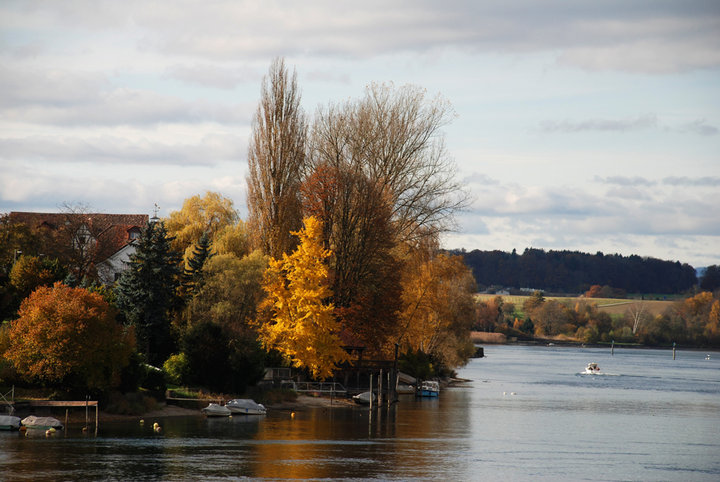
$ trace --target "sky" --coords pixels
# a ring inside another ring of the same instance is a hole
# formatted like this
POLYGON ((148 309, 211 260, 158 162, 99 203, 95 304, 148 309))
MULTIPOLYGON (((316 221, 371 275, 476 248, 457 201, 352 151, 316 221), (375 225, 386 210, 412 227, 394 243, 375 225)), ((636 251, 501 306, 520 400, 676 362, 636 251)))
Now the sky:
POLYGON ((58 212, 63 204, 84 205, 99 213, 152 213, 156 203, 165 217, 191 196, 215 190, 233 201, 242 218, 246 217, 247 147, 262 81, 273 59, 280 56, 296 72, 304 110, 311 120, 319 107, 359 98, 371 82, 419 86, 451 103, 456 116, 443 130, 447 150, 457 168, 456 178, 472 196, 470 205, 456 216, 457 230, 442 237, 442 247, 522 252, 526 247, 647 256, 701 266, 720 264, 720 3, 716 0, 641 0, 365 1, 361 2, 204 0, 156 1, 5 1, 0 6, 0 211, 58 212))

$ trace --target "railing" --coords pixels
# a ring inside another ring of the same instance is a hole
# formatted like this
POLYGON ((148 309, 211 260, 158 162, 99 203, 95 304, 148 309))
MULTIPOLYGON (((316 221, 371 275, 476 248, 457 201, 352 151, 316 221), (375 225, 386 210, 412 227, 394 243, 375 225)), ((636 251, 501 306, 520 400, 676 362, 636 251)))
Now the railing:
POLYGON ((310 392, 315 393, 339 393, 344 394, 347 392, 344 386, 337 382, 305 382, 283 381, 281 386, 291 388, 300 393, 306 393, 310 392))
POLYGON ((14 387, 13 385, 12 389, 5 394, 0 393, 0 399, 2 399, 2 402, 7 405, 7 409, 9 414, 12 414, 14 411, 14 387), (8 402, 7 396, 10 396, 10 400, 8 402))

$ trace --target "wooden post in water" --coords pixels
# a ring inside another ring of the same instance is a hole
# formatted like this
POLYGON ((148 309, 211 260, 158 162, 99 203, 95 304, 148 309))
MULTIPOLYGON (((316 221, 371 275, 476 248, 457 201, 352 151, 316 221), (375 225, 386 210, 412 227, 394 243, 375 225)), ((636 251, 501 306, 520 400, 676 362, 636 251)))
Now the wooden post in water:
POLYGON ((611 356, 614 356, 614 340, 612 340, 611 349, 611 356))
POLYGON ((369 408, 370 406, 370 411, 372 411, 373 405, 373 375, 374 374, 370 373, 370 377, 369 390, 370 393, 369 397, 370 401, 369 408))
POLYGON ((673 360, 677 359, 676 358, 676 344, 677 343, 673 342, 673 350, 672 348, 673 360))
POLYGON ((96 417, 95 424, 95 435, 96 437, 98 433, 99 417, 99 406, 97 403, 95 406, 96 410, 95 419, 96 417))
POLYGON ((89 396, 86 396, 85 411, 85 430, 87 430, 88 424, 88 408, 89 396))
POLYGON ((383 369, 380 369, 380 372, 378 378, 378 408, 383 403, 382 394, 383 373, 383 369))

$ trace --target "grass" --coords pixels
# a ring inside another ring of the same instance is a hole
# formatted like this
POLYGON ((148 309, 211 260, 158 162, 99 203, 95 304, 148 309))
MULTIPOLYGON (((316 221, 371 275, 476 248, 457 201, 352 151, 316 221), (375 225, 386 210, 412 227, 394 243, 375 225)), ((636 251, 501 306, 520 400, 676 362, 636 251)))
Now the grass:
MULTIPOLYGON (((672 299, 668 300, 660 300, 650 299, 642 300, 638 299, 598 298, 572 297, 546 296, 545 300, 554 300, 564 304, 570 307, 574 307, 576 303, 582 301, 596 305, 600 310, 608 312, 612 316, 623 315, 627 309, 642 303, 645 310, 654 316, 661 314, 668 308, 672 306, 676 301, 672 299)), ((509 302, 514 304, 516 309, 515 313, 519 318, 524 316, 522 309, 523 303, 532 296, 508 295, 482 294, 477 294, 476 299, 482 301, 488 301, 493 299, 498 296, 501 296, 504 302, 509 302)))

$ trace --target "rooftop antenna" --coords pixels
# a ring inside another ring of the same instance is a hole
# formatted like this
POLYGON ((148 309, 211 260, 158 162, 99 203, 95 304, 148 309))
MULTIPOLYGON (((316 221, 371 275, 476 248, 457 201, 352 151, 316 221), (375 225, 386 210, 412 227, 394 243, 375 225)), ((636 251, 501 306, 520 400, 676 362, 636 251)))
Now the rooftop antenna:
POLYGON ((159 221, 159 219, 157 215, 160 208, 158 204, 156 203, 154 203, 154 209, 153 211, 154 213, 152 218, 149 219, 150 223, 155 223, 159 221))

